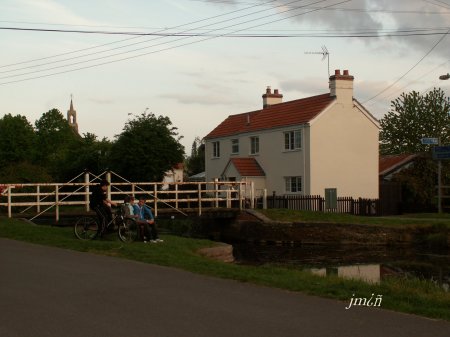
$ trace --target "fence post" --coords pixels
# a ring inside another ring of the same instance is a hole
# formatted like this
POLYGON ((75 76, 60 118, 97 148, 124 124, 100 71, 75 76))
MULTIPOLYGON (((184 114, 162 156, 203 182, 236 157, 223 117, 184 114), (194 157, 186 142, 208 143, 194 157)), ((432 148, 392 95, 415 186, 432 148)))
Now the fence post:
POLYGON ((267 209, 267 189, 263 189, 263 209, 267 209))
POLYGON ((175 182, 174 185, 175 183, 175 199, 176 199, 175 203, 175 207, 176 209, 180 208, 177 206, 179 205, 178 202, 178 183, 175 182))
POLYGON ((40 213, 40 185, 37 185, 36 190, 37 197, 36 198, 36 204, 37 208, 36 206, 37 213, 40 213))
POLYGON ((11 198, 11 191, 12 187, 10 186, 6 187, 8 188, 7 201, 8 199, 8 217, 11 218, 12 216, 11 198))
POLYGON ((253 209, 254 209, 255 204, 255 200, 254 200, 255 198, 254 183, 255 182, 251 181, 250 186, 251 186, 250 195, 250 208, 253 209))
POLYGON ((202 205, 201 192, 200 183, 198 186, 198 215, 201 216, 202 210, 202 205))
POLYGON ((155 216, 156 218, 158 213, 157 200, 157 184, 154 184, 154 189, 153 193, 154 197, 154 208, 155 216))
MULTIPOLYGON (((111 198, 111 186, 110 184, 107 189, 107 197, 109 200, 113 200, 111 198)), ((111 173, 109 170, 106 174, 106 180, 111 184, 111 173)))
POLYGON ((86 170, 84 175, 85 191, 85 211, 87 212, 89 211, 90 195, 90 189, 89 182, 90 184, 89 172, 87 171, 86 170))
POLYGON ((239 203, 239 208, 242 212, 243 207, 242 192, 242 182, 240 182, 239 185, 238 195, 239 203))
POLYGON ((217 208, 219 207, 219 203, 218 198, 219 195, 217 189, 218 191, 218 180, 216 177, 214 180, 214 192, 215 204, 214 204, 216 209, 217 208))
POLYGON ((55 184, 55 210, 56 222, 60 221, 59 220, 59 191, 58 184, 55 184))

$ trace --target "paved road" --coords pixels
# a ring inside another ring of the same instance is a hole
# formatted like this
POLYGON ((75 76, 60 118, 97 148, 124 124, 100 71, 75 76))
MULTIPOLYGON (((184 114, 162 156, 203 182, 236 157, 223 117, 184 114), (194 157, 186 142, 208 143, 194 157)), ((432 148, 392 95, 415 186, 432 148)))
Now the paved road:
POLYGON ((374 336, 393 337, 450 336, 450 323, 367 307, 345 310, 346 303, 313 297, 291 292, 196 275, 188 272, 114 258, 35 245, 0 238, 0 337, 7 337, 174 337, 232 336, 259 337, 285 337, 374 336))

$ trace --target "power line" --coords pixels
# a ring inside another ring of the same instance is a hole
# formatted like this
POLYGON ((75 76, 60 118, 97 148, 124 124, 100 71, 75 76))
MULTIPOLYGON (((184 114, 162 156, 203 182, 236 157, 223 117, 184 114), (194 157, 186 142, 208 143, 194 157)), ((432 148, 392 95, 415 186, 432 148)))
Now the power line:
MULTIPOLYGON (((323 30, 323 33, 307 34, 305 33, 263 34, 250 33, 246 34, 228 34, 224 37, 384 37, 407 36, 436 35, 443 35, 447 34, 447 28, 443 31, 440 32, 436 30, 444 30, 444 28, 412 28, 410 29, 384 30, 373 29, 372 31, 367 29, 361 30, 346 30, 347 33, 341 33, 335 34, 340 30, 323 30)), ((135 32, 113 31, 97 31, 75 30, 56 29, 34 28, 10 27, 0 27, 0 30, 10 30, 25 31, 40 32, 63 33, 92 34, 120 35, 143 36, 149 36, 172 37, 181 36, 185 37, 210 36, 217 36, 221 34, 213 34, 198 32, 189 33, 185 32, 160 33, 158 32, 135 32)))
MULTIPOLYGON (((135 37, 129 38, 109 43, 99 45, 91 47, 63 53, 55 55, 37 59, 26 61, 0 66, 1 68, 23 64, 30 63, 43 60, 57 57, 75 53, 90 50, 95 49, 114 44, 139 38, 142 36, 137 36, 135 37)), ((154 33, 163 32, 171 29, 175 29, 195 24, 206 21, 215 19, 219 17, 230 15, 238 12, 247 10, 255 7, 267 5, 278 0, 270 0, 259 4, 236 10, 222 14, 216 15, 206 18, 168 28, 160 29, 154 33)))
MULTIPOLYGON (((23 76, 35 73, 53 70, 71 66, 75 66, 80 64, 117 56, 161 45, 167 44, 169 42, 164 42, 126 52, 118 53, 84 61, 77 62, 60 66, 18 74, 1 77, 0 79, 4 79, 23 76)), ((97 64, 56 73, 57 74, 74 71, 117 62, 143 56, 184 46, 228 35, 229 34, 219 34, 221 35, 210 36, 198 41, 195 41, 150 52, 127 57, 97 64)), ((249 27, 232 31, 235 33, 251 28, 256 28, 268 24, 284 20, 301 15, 313 12, 318 10, 312 10, 294 15, 249 27)), ((295 10, 291 8, 276 14, 272 14, 238 23, 225 27, 224 28, 229 28, 271 17, 278 14, 295 10)), ((25 80, 36 78, 36 77, 26 79, 0 83, 1 84, 6 84, 19 82, 25 80)), ((330 5, 328 7, 351 1, 352 0, 346 0, 339 3, 330 5)), ((264 10, 241 16, 243 17, 264 11, 264 10)), ((179 41, 190 37, 183 37, 171 42, 179 41)), ((223 29, 223 27, 221 28, 213 29, 210 31, 215 31, 223 29)), ((323 2, 328 0, 319 0, 315 4, 323 2)), ((50 76, 51 75, 43 75, 37 77, 38 78, 50 76)), ((225 20, 220 23, 237 19, 235 18, 229 20, 225 20)), ((294 9, 300 9, 305 6, 300 6, 294 9)), ((297 1, 293 1, 290 3, 302 2, 298 0, 297 1)), ((14 69, 16 71, 22 69, 14 69)), ((204 25, 200 28, 206 27, 204 25)), ((216 22, 211 25, 217 24, 216 22)), ((53 63, 59 62, 58 60, 53 63)))
POLYGON ((441 37, 425 55, 417 62, 405 73, 395 81, 384 89, 369 99, 362 103, 364 104, 374 99, 391 88, 393 86, 401 80, 406 76, 417 66, 435 49, 450 32, 450 28, 446 34, 441 37))

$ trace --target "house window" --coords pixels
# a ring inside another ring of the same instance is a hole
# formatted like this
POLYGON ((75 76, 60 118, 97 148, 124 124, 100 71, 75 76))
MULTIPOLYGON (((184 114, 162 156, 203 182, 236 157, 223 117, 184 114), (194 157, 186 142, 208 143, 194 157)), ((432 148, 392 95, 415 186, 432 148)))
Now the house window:
POLYGON ((250 153, 253 154, 259 154, 259 137, 250 137, 251 149, 250 153))
POLYGON ((216 141, 218 142, 214 142, 212 143, 213 145, 213 158, 219 158, 220 156, 220 142, 216 141))
POLYGON ((239 152, 239 140, 237 139, 233 139, 231 140, 232 150, 232 154, 238 154, 239 152))
POLYGON ((286 192, 290 193, 294 193, 301 192, 302 190, 302 180, 300 176, 295 176, 297 177, 287 177, 285 178, 286 186, 286 192))
POLYGON ((293 150, 300 149, 301 147, 301 132, 300 130, 296 130, 294 131, 286 132, 284 133, 285 143, 285 150, 293 150))

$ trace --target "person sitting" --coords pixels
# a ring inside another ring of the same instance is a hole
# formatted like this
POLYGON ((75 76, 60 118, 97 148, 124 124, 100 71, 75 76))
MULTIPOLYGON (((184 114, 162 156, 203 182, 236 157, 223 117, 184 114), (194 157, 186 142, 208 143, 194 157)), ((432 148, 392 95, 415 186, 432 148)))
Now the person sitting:
POLYGON ((112 215, 111 206, 117 206, 116 203, 108 199, 106 193, 107 189, 110 184, 107 180, 103 179, 99 184, 94 186, 92 190, 92 194, 90 200, 90 208, 95 211, 101 223, 101 226, 99 226, 99 235, 107 224, 112 221, 112 215))
POLYGON ((137 214, 138 216, 139 221, 145 222, 150 228, 150 235, 151 241, 152 243, 163 242, 163 240, 159 238, 154 217, 150 208, 150 207, 145 204, 146 200, 145 197, 141 196, 137 204, 134 204, 134 214, 137 214))
POLYGON ((129 196, 127 195, 124 200, 124 204, 121 207, 122 213, 124 216, 125 220, 134 220, 139 227, 140 235, 144 242, 145 244, 150 238, 150 231, 147 222, 139 220, 139 215, 135 213, 134 202, 134 198, 133 196, 129 196))

